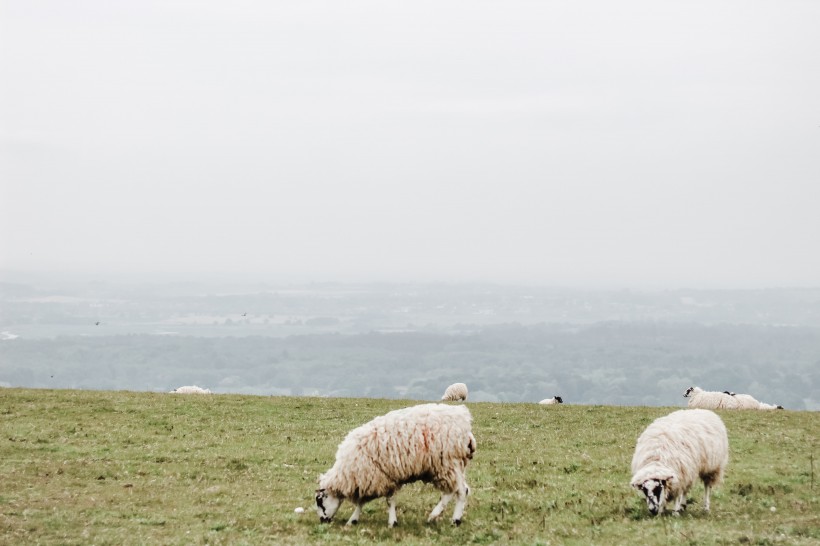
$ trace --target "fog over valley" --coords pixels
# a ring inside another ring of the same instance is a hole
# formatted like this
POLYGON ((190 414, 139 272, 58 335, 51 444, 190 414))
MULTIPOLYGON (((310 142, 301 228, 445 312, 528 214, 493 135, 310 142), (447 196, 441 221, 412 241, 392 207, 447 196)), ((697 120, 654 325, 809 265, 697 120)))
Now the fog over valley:
POLYGON ((193 383, 218 393, 438 399, 447 385, 461 380, 469 385, 471 401, 535 402, 556 395, 575 404, 684 405, 683 391, 690 386, 749 393, 760 400, 794 409, 820 409, 820 289, 611 291, 486 284, 357 284, 333 283, 298 285, 187 282, 150 284, 54 282, 46 283, 5 282, 0 285, 0 386, 15 387, 165 391, 193 383))

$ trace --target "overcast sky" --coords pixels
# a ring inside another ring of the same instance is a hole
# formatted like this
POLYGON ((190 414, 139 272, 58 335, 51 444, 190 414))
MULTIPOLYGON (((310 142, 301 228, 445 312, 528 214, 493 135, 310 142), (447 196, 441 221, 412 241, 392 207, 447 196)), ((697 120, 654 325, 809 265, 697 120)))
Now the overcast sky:
POLYGON ((116 273, 241 277, 263 280, 433 280, 625 287, 751 287, 820 285, 820 1, 515 1, 220 1, 0 0, 0 270, 78 273, 100 280, 116 273))

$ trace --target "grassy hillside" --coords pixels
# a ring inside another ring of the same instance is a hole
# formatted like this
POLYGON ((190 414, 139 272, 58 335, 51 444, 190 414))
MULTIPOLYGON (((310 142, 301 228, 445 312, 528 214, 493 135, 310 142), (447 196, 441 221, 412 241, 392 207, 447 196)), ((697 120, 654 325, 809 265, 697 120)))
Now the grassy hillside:
POLYGON ((445 521, 430 526, 424 520, 439 496, 431 486, 407 485, 398 497, 399 528, 387 529, 386 503, 381 499, 368 504, 358 527, 343 526, 352 509, 346 502, 332 524, 320 524, 311 507, 317 475, 331 466, 336 447, 349 429, 387 411, 417 402, 374 399, 273 398, 226 395, 198 396, 149 393, 0 389, 0 544, 222 544, 385 543, 440 544, 817 544, 820 539, 820 465, 817 460, 820 413, 787 411, 721 413, 730 433, 731 460, 726 481, 712 497, 712 515, 702 513, 702 485, 692 490, 688 512, 681 517, 650 517, 642 498, 629 488, 629 466, 636 437, 651 420, 676 408, 470 403, 479 450, 467 473, 471 491, 464 522, 458 529, 445 521), (304 515, 293 513, 297 505, 306 508, 304 515))

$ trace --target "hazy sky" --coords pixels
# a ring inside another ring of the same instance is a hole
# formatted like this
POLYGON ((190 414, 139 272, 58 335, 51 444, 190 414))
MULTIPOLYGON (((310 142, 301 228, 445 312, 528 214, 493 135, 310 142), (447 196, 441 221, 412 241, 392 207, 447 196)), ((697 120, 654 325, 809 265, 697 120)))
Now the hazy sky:
POLYGON ((97 280, 118 272, 308 280, 464 280, 643 287, 746 287, 820 285, 820 1, 590 1, 220 1, 0 0, 0 269, 84 273, 97 280))

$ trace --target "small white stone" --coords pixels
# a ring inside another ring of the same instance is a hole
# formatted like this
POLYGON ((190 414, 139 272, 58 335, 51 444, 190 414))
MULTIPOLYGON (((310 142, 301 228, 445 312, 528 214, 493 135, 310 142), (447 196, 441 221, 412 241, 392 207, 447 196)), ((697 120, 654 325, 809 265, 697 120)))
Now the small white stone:
POLYGON ((295 508, 294 512, 298 514, 304 513, 304 511, 305 511, 303 507, 299 507, 295 508))
POLYGON ((770 509, 770 511, 774 513, 775 511, 776 513, 776 508, 775 506, 771 506, 770 509))

